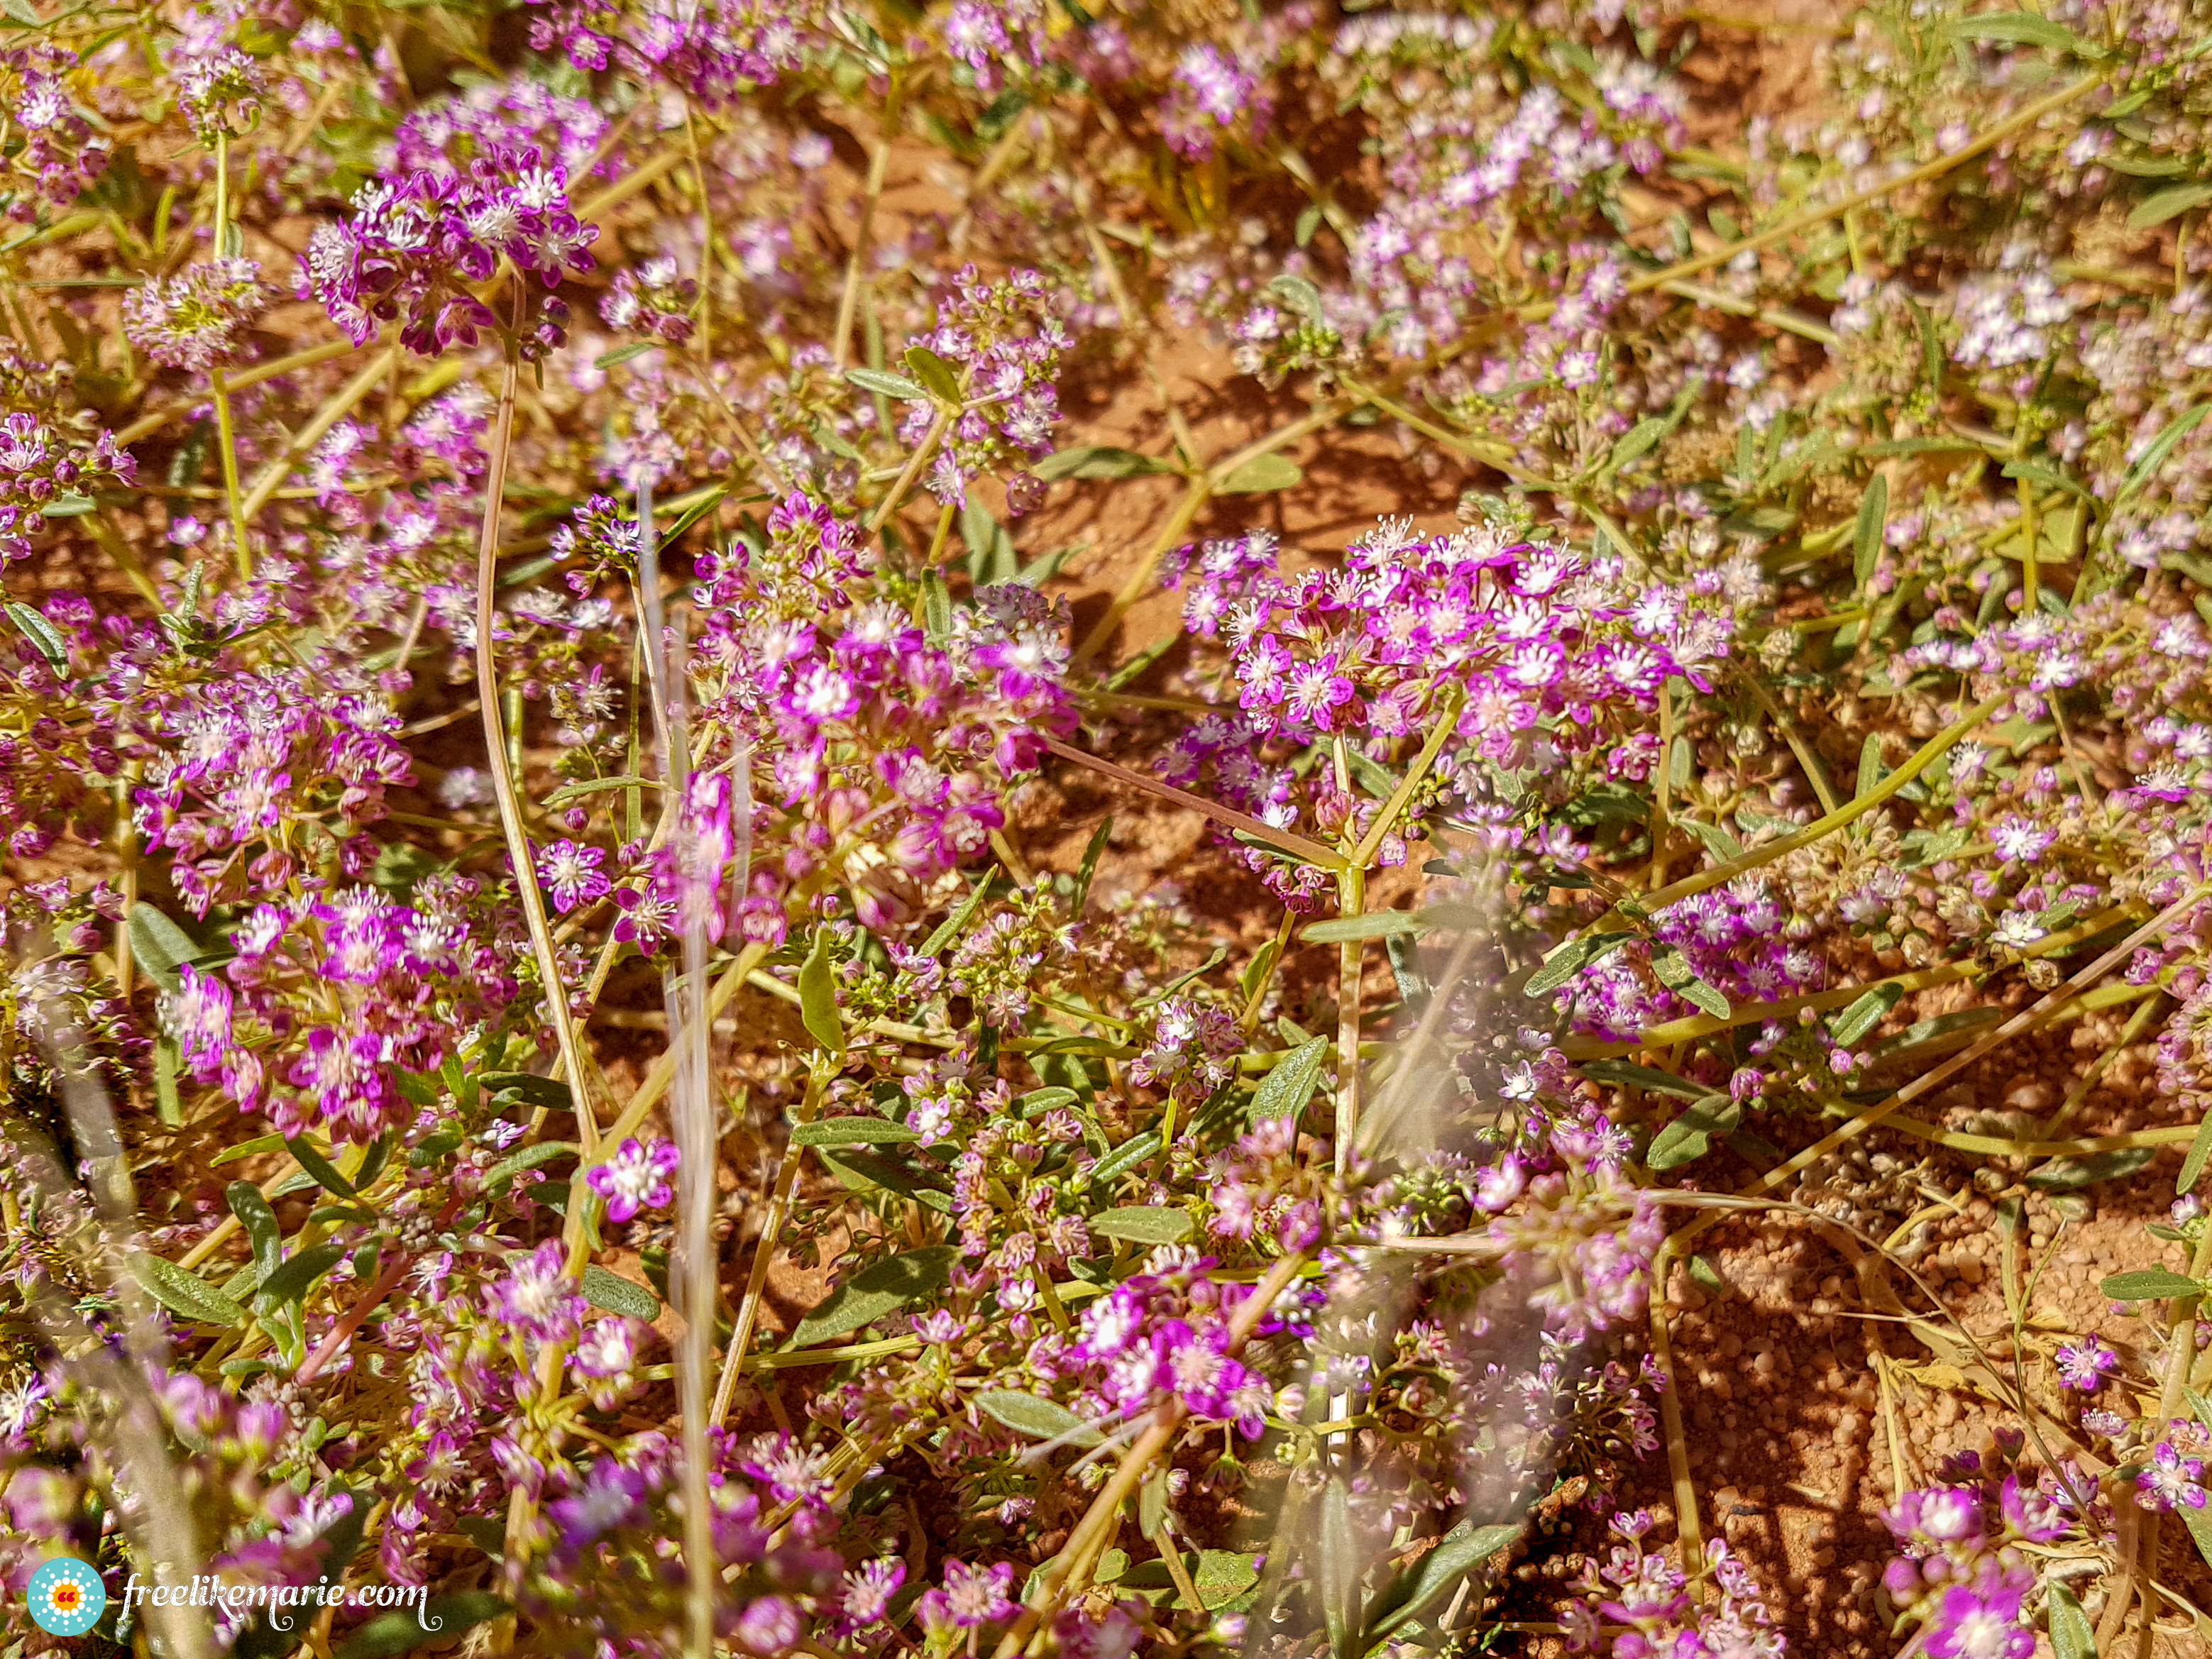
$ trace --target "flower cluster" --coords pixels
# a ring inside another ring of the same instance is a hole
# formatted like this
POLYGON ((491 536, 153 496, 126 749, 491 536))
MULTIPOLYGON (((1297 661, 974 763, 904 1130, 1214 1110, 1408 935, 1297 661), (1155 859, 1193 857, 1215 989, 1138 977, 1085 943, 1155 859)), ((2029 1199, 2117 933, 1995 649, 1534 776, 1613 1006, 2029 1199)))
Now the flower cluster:
MULTIPOLYGON (((580 222, 568 204, 567 168, 535 145, 492 141, 461 171, 424 169, 364 185, 355 197, 348 220, 318 226, 302 258, 301 297, 316 299, 357 343, 372 339, 383 322, 398 321, 401 343, 429 356, 476 343, 482 334, 506 327, 506 320, 471 290, 495 277, 505 259, 522 279, 537 276, 550 290, 568 276, 594 269, 590 249, 598 227, 580 222)), ((526 355, 543 356, 564 340, 568 307, 556 298, 543 297, 525 314, 528 289, 518 288, 516 331, 526 355)))
MULTIPOLYGON (((1051 451, 1053 429, 1060 419, 1056 384, 1060 357, 1070 343, 1068 334, 1048 302, 1044 279, 1036 270, 1017 270, 1000 280, 987 282, 971 264, 956 272, 935 328, 919 341, 952 368, 960 378, 965 401, 940 447, 928 476, 929 487, 942 502, 964 503, 969 482, 1017 458, 1025 461, 1051 451)), ((909 403, 899 435, 907 443, 920 444, 935 416, 930 404, 909 403)))
POLYGON ((701 670, 715 698, 707 712, 749 739, 768 763, 777 796, 758 803, 790 851, 779 866, 757 868, 738 923, 745 936, 781 941, 788 925, 786 895, 843 886, 866 926, 890 927, 915 914, 939 878, 981 852, 1005 820, 1005 781, 1036 766, 1044 734, 1072 730, 1073 708, 1062 683, 1066 644, 1054 606, 1033 589, 1014 585, 988 590, 957 612, 952 631, 939 640, 891 599, 853 527, 803 495, 792 495, 769 515, 763 544, 700 561, 701 601, 708 630, 698 646, 701 670))
MULTIPOLYGON (((1183 787, 1206 781, 1229 802, 1275 826, 1358 835, 1377 809, 1327 768, 1300 779, 1290 768, 1267 763, 1266 744, 1306 743, 1356 732, 1368 743, 1410 738, 1448 720, 1465 746, 1439 768, 1446 777, 1465 773, 1464 793, 1487 793, 1484 769, 1545 770, 1575 755, 1593 755, 1613 775, 1641 778, 1650 768, 1652 741, 1644 724, 1670 675, 1704 685, 1729 651, 1735 624, 1728 595, 1756 580, 1751 572, 1713 572, 1685 592, 1664 583, 1636 584, 1623 562, 1520 537, 1496 523, 1442 536, 1419 536, 1404 522, 1388 522, 1346 550, 1341 568, 1282 577, 1273 538, 1264 532, 1184 550, 1169 578, 1186 586, 1185 622, 1194 634, 1224 644, 1240 715, 1208 716, 1192 726, 1155 763, 1162 776, 1183 787)), ((1404 834, 1390 825, 1378 849, 1384 864, 1406 858, 1404 834)), ((1270 885, 1292 880, 1268 869, 1270 885)))
POLYGON ((91 443, 20 408, 0 418, 0 569, 32 556, 34 538, 47 527, 47 513, 70 498, 85 498, 101 489, 128 486, 136 477, 136 458, 116 444, 112 434, 102 429, 91 443))
POLYGON ((387 701, 373 693, 332 696, 293 670, 209 678, 165 702, 149 724, 152 745, 135 799, 137 825, 148 845, 173 852, 175 884, 196 913, 279 885, 306 864, 333 860, 352 878, 368 875, 380 853, 365 828, 384 817, 386 791, 412 781, 410 756, 392 735, 398 722, 387 701))
POLYGON ((264 293, 257 261, 233 257, 198 263, 173 277, 155 277, 128 295, 124 305, 125 328, 132 343, 162 366, 198 372, 237 359, 240 332, 260 310, 264 293))
POLYGON ((422 883, 410 906, 392 902, 371 888, 334 891, 325 897, 263 904, 248 912, 232 937, 237 955, 215 972, 182 963, 178 989, 163 1000, 162 1022, 194 1077, 222 1089, 244 1110, 264 1112, 288 1138, 315 1127, 336 1141, 368 1143, 412 1115, 400 1073, 435 1074, 453 1053, 455 1032, 499 1013, 518 995, 514 940, 495 931, 495 918, 471 878, 449 878, 422 883), (319 994, 303 1010, 301 991, 310 986, 319 994))
POLYGON ((2081 1509, 2096 1488, 2077 1468, 2032 1478, 2013 1465, 2023 1438, 2008 1431, 1988 1465, 1974 1452, 1950 1460, 1944 1483, 1908 1491, 1885 1518, 1903 1551, 1887 1568, 1883 1583, 1900 1612, 1923 1630, 1928 1651, 1953 1659, 1986 1655, 2025 1659, 2037 1646, 2026 1603, 2037 1582, 2031 1558, 2020 1546, 2050 1546, 2086 1520, 2081 1509))
POLYGON ((1662 1552, 1647 1550, 1643 1541, 1657 1524, 1650 1510, 1614 1515, 1610 1531, 1619 1540, 1602 1565, 1593 1560, 1577 1585, 1586 1599, 1571 1606, 1566 1642, 1571 1651, 1589 1651, 1607 1646, 1601 1622, 1620 1627, 1607 1650, 1616 1659, 1773 1659, 1787 1651, 1787 1641, 1774 1627, 1764 1592, 1751 1571, 1722 1539, 1707 1542, 1704 1568, 1718 1592, 1717 1598, 1692 1600, 1688 1576, 1662 1552))
POLYGON ((1234 1424, 1247 1438, 1257 1438, 1273 1397, 1272 1384, 1232 1353, 1229 1319, 1245 1287, 1212 1276, 1217 1260, 1186 1247, 1165 1246, 1153 1251, 1142 1272, 1124 1280, 1084 1310, 1076 1334, 1046 1363, 1079 1385, 1075 1409, 1085 1417, 1132 1417, 1170 1398, 1198 1419, 1234 1424))

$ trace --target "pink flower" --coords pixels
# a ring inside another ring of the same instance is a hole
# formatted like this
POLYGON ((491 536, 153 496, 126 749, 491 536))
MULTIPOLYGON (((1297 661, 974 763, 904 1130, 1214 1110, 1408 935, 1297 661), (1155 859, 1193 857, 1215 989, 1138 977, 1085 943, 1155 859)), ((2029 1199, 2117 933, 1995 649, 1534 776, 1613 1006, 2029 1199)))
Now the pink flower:
POLYGON ((612 1160, 592 1167, 586 1174, 586 1182, 605 1200, 609 1219, 623 1223, 635 1217, 641 1207, 665 1208, 674 1201, 674 1191, 669 1178, 680 1164, 680 1153, 672 1140, 657 1139, 649 1149, 633 1136, 624 1140, 612 1160))

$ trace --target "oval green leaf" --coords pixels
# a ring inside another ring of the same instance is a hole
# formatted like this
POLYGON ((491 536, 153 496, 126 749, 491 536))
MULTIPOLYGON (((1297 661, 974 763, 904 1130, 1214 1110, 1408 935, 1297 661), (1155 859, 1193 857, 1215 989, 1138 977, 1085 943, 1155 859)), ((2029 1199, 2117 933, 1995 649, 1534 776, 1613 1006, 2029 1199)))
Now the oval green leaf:
POLYGON ((2166 1267, 2131 1271, 2108 1276, 2100 1283, 2100 1293, 2111 1300, 2124 1302, 2164 1299, 2197 1294, 2202 1288, 2198 1281, 2166 1267))
POLYGON ((580 1288, 586 1301, 597 1309, 648 1322, 659 1316, 661 1304, 652 1290, 598 1264, 589 1264, 583 1270, 580 1288))
POLYGON ((1288 458, 1273 453, 1253 458, 1233 470, 1215 488, 1216 494, 1265 493, 1294 487, 1304 481, 1304 470, 1288 458))
POLYGON ((920 1133, 909 1127, 883 1119, 862 1115, 851 1115, 817 1120, 794 1127, 790 1134, 790 1145, 804 1146, 911 1143, 921 1139, 920 1133))
POLYGON ((1032 1438, 1047 1441, 1066 1438, 1067 1443, 1086 1447, 1099 1445, 1103 1437, 1073 1412, 1048 1399, 1024 1392, 1008 1390, 988 1390, 976 1395, 976 1404, 983 1412, 1003 1425, 1032 1438))
POLYGON ((872 1323, 906 1304, 940 1288, 949 1276, 957 1247, 938 1244, 904 1253, 864 1269, 804 1317, 784 1346, 788 1350, 817 1346, 872 1323))
POLYGON ((1195 1225, 1188 1212, 1177 1209, 1153 1206, 1126 1206, 1109 1210, 1091 1218, 1088 1224, 1092 1234, 1126 1242, 1152 1245, 1178 1244, 1191 1236, 1195 1225))
POLYGON ((148 1292, 173 1312, 194 1322, 228 1328, 244 1322, 247 1310, 227 1292, 165 1258, 148 1252, 136 1252, 129 1259, 133 1274, 148 1292))

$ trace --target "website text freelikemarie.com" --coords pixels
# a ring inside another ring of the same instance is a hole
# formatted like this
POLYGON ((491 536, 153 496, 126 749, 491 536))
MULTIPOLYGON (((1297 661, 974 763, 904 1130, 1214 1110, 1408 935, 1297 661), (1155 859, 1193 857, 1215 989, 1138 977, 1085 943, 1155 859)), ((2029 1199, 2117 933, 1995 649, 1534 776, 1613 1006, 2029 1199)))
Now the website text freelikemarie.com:
POLYGON ((235 1615, 257 1607, 269 1609, 270 1626, 282 1632, 293 1628, 288 1609, 335 1607, 392 1609, 413 1607, 419 1628, 432 1632, 442 1627, 443 1620, 428 1615, 426 1586, 384 1583, 352 1586, 327 1583, 318 1584, 238 1584, 203 1574, 179 1583, 148 1584, 133 1572, 121 1593, 124 1606, 221 1607, 235 1615))

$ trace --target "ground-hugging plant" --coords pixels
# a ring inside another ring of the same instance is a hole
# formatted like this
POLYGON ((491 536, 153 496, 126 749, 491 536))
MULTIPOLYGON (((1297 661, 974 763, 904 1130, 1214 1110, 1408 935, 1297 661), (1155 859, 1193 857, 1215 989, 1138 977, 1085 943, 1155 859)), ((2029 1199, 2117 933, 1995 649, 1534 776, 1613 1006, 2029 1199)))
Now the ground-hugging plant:
POLYGON ((1792 108, 1755 113, 1760 31, 1674 0, 1413 9, 998 0, 62 7, 27 0, 9 10, 0 282, 0 829, 6 834, 0 1557, 12 1634, 45 1651, 19 1592, 51 1555, 224 1595, 112 1607, 100 1649, 371 1659, 431 1642, 600 1656, 1461 1653, 1554 1638, 1620 1659, 1829 1650, 1714 1507, 1676 1316, 1717 1225, 1797 1230, 1852 1268, 1889 1417, 1875 1504, 1891 1533, 1848 1639, 1946 1659, 2148 1651, 2209 1616, 2212 1239, 2198 1191, 2212 1148, 2211 254, 2203 8, 2136 0, 2009 11, 1953 0, 1823 13, 1792 108), (1895 1232, 1822 1183, 1874 1143, 1914 1146, 1942 1207, 1990 1201, 2004 1294, 1954 1308, 1895 1232), (1942 1092, 2060 1029, 2092 1039, 2041 1112, 1970 1113, 1942 1092), (2097 1206, 2142 1223, 2086 1321, 2045 1317, 2034 1291, 2097 1206), (1896 1428, 1897 1382, 1978 1398, 1990 1432, 1941 1455, 1896 1428), (437 1625, 324 1606, 302 1631, 275 1611, 371 1578, 423 1589, 437 1625), (1164 861, 1128 826, 1191 813, 1206 837, 1164 861), (2098 1081, 2140 1044, 2155 1074, 2123 1109, 2098 1081))

